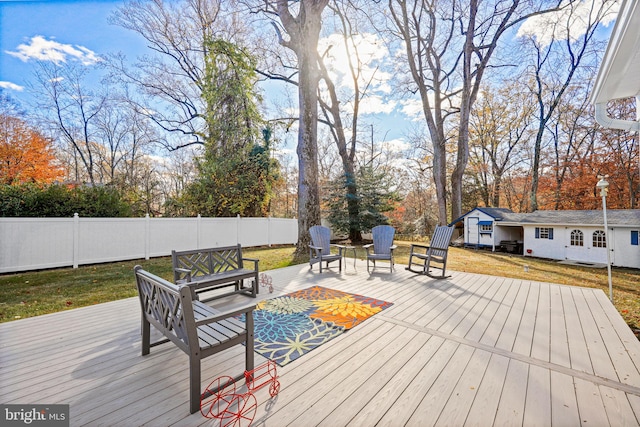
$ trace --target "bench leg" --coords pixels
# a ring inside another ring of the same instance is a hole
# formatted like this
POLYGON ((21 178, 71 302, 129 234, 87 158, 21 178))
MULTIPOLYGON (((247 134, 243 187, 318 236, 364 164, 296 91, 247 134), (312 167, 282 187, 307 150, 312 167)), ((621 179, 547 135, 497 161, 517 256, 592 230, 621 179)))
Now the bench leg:
POLYGON ((150 323, 148 322, 143 313, 142 318, 141 326, 142 346, 141 344, 142 350, 142 355, 144 356, 150 354, 150 323))
POLYGON ((259 288, 260 284, 259 279, 259 275, 257 271, 254 277, 253 284, 252 298, 253 297, 255 298, 259 292, 259 288))
POLYGON ((201 363, 200 359, 190 355, 189 361, 190 367, 190 413, 192 414, 200 411, 201 395, 201 363))
POLYGON ((246 371, 250 371, 254 370, 254 326, 253 311, 248 311, 245 316, 246 322, 245 326, 247 331, 247 335, 245 345, 246 349, 245 359, 245 363, 246 371))

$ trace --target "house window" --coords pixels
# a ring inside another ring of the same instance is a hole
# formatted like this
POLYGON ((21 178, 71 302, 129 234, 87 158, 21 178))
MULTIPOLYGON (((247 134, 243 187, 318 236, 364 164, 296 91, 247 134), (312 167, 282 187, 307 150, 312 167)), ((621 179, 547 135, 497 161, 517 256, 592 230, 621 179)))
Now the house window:
POLYGON ((631 233, 631 245, 639 246, 639 231, 637 230, 632 230, 631 233))
POLYGON ((546 239, 553 240, 553 228, 541 227, 536 227, 535 230, 535 238, 538 239, 546 239))
POLYGON ((485 233, 491 233, 493 228, 492 224, 482 224, 480 227, 480 232, 485 233))
POLYGON ((584 246, 584 239, 583 232, 579 230, 574 230, 571 232, 570 239, 570 245, 573 246, 580 246, 580 247, 584 246))
POLYGON ((604 231, 602 230, 596 230, 593 234, 593 247, 604 248, 606 248, 606 236, 604 231))

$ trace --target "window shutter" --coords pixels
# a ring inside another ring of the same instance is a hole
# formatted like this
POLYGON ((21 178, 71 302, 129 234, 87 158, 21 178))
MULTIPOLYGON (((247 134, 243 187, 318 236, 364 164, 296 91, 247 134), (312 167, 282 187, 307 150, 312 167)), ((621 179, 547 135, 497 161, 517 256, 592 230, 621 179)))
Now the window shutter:
POLYGON ((632 230, 631 233, 631 245, 639 245, 639 231, 637 230, 632 230))
POLYGON ((553 240, 553 233, 554 229, 553 228, 549 228, 549 239, 552 240, 553 240))
POLYGON ((535 238, 538 239, 540 234, 540 229, 539 227, 535 227, 535 238))

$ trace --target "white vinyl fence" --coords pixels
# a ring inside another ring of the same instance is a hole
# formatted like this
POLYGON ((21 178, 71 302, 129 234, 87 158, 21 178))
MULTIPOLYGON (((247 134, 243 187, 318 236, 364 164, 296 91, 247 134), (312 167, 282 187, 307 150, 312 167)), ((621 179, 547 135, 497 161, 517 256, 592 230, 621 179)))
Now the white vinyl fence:
POLYGON ((204 218, 200 216, 193 218, 82 218, 76 215, 72 218, 0 218, 0 273, 15 272, 69 266, 76 268, 81 265, 165 256, 170 255, 171 250, 185 250, 241 244, 246 247, 286 244, 296 244, 298 236, 297 220, 277 218, 204 218))

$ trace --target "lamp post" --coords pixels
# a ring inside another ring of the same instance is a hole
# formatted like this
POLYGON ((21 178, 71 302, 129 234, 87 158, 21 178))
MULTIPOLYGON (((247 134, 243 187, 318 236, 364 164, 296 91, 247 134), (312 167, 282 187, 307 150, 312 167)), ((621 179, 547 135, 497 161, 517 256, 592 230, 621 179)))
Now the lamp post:
POLYGON ((606 248, 607 254, 607 270, 608 274, 609 296, 612 303, 613 303, 612 281, 611 272, 610 249, 610 242, 608 232, 607 216, 606 203, 606 195, 607 197, 609 183, 605 179, 609 176, 598 176, 599 180, 596 186, 599 190, 602 198, 603 212, 604 221, 605 237, 606 248))

